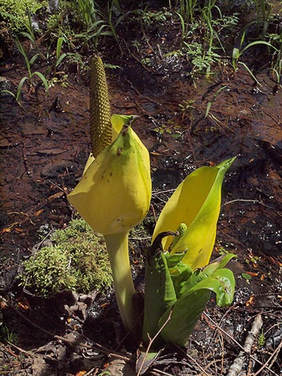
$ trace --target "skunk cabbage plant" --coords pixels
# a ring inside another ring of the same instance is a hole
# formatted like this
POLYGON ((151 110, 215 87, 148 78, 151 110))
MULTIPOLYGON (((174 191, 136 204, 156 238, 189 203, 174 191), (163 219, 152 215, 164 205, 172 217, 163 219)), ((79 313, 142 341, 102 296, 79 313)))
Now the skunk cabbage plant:
POLYGON ((123 322, 126 328, 133 331, 136 317, 132 299, 135 292, 131 274, 128 251, 128 236, 129 230, 143 219, 149 208, 151 196, 151 183, 149 154, 146 148, 132 129, 129 123, 132 117, 115 115, 112 116, 113 125, 109 113, 109 107, 105 74, 101 58, 94 58, 92 64, 90 104, 91 120, 91 132, 93 151, 86 164, 82 178, 76 187, 68 196, 70 202, 94 230, 104 235, 109 255, 118 305, 123 322))
POLYGON ((224 267, 234 255, 228 254, 220 260, 208 265, 215 242, 216 227, 219 215, 221 200, 221 188, 224 175, 234 160, 234 158, 225 161, 214 167, 201 167, 186 177, 183 182, 179 185, 164 207, 157 222, 152 239, 153 243, 147 251, 146 262, 145 287, 145 300, 143 334, 143 340, 146 342, 160 330, 163 341, 181 345, 185 344, 194 327, 210 296, 211 291, 215 293, 218 306, 222 306, 232 303, 235 284, 233 273, 224 267))
MULTIPOLYGON (((215 292, 217 304, 223 306, 232 303, 235 283, 232 272, 224 267, 234 255, 229 254, 209 264, 210 257, 215 243, 216 229, 221 203, 221 187, 225 173, 235 158, 224 161, 215 167, 201 167, 185 178, 175 191, 164 207, 157 222, 152 239, 152 245, 146 251, 143 338, 144 343, 160 332, 159 340, 181 345, 185 344, 200 314, 204 309, 211 292, 215 292)), ((92 58, 90 93, 90 124, 92 143, 92 152, 88 159, 80 182, 68 196, 69 201, 94 230, 104 235, 111 264, 117 301, 124 326, 133 333, 136 329, 136 319, 138 315, 134 307, 133 298, 135 291, 131 273, 128 251, 128 234, 130 229, 143 220, 149 208, 151 196, 150 162, 148 151, 131 127, 134 116, 120 115, 110 115, 110 108, 106 78, 102 62, 99 57, 92 58)))

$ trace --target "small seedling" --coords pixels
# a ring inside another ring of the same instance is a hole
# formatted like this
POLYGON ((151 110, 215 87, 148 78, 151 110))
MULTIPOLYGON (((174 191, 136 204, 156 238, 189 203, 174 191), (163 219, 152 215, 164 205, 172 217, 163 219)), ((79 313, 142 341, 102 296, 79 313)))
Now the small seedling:
POLYGON ((248 284, 249 282, 252 278, 252 276, 246 273, 242 273, 241 275, 243 279, 244 278, 245 279, 248 284))
POLYGON ((14 343, 14 345, 17 341, 17 335, 12 331, 4 324, 0 326, 0 342, 5 342, 14 343))
POLYGON ((45 88, 45 89, 47 93, 49 89, 49 85, 46 78, 42 73, 37 71, 32 73, 31 68, 31 67, 35 62, 39 56, 39 54, 38 53, 34 55, 29 59, 25 50, 17 37, 15 41, 15 42, 18 49, 24 58, 26 65, 27 70, 28 72, 28 76, 24 76, 20 81, 18 85, 17 91, 15 97, 17 102, 20 102, 19 101, 23 86, 27 80, 28 81, 29 81, 32 86, 33 82, 33 78, 36 76, 40 79, 43 84, 45 88))
POLYGON ((258 340, 258 347, 261 348, 265 345, 265 336, 263 331, 263 329, 259 335, 258 340))

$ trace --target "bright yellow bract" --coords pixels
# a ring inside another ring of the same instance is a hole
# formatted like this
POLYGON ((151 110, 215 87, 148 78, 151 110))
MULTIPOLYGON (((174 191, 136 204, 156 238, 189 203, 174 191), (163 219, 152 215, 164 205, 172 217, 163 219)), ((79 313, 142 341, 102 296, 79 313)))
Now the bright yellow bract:
MULTIPOLYGON (((154 240, 159 233, 165 231, 176 231, 181 223, 185 223, 188 228, 172 248, 170 253, 185 252, 185 255, 182 261, 189 265, 194 269, 202 267, 208 264, 214 246, 216 234, 216 228, 220 210, 221 200, 221 187, 225 173, 235 159, 233 158, 223 162, 217 166, 211 167, 202 167, 196 170, 185 178, 183 182, 179 185, 164 207, 156 224, 152 240, 154 240)), ((174 238, 168 237, 163 239, 163 248, 168 251, 173 239, 174 238)))
POLYGON ((105 235, 118 233, 127 231, 141 221, 146 214, 149 208, 151 196, 151 184, 149 155, 148 151, 136 134, 130 127, 125 126, 111 145, 105 148, 89 166, 86 170, 81 180, 75 188, 67 197, 71 203, 94 230, 105 235))

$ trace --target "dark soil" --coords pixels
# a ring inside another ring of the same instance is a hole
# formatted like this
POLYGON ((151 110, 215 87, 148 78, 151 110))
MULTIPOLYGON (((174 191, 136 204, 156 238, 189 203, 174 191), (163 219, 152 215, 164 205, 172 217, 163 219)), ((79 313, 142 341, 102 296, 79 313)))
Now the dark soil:
MULTIPOLYGON (((237 158, 226 178, 223 189, 222 213, 219 221, 215 257, 222 247, 237 254, 239 258, 230 264, 236 276, 237 290, 233 305, 227 309, 216 308, 213 301, 203 315, 186 349, 166 348, 145 375, 225 375, 238 354, 257 314, 262 314, 264 339, 259 346, 255 341, 252 350, 257 360, 246 358, 244 375, 279 375, 278 357, 282 335, 278 325, 281 320, 281 151, 282 145, 281 116, 282 91, 269 76, 266 68, 256 75, 262 87, 256 86, 248 73, 241 67, 236 73, 228 62, 215 68, 212 78, 193 81, 186 75, 186 65, 166 65, 158 56, 157 67, 147 68, 129 54, 113 59, 106 49, 102 55, 105 62, 119 65, 121 70, 107 72, 113 113, 139 115, 134 128, 150 151, 152 168, 153 190, 152 203, 147 222, 148 231, 152 232, 152 221, 159 212, 172 191, 188 173, 205 164, 212 165, 237 154, 237 158), (212 100, 209 115, 205 116, 207 105, 212 100), (224 90, 214 97, 218 89, 224 86, 224 90)), ((134 375, 137 345, 123 331, 112 294, 108 295, 97 293, 85 297, 65 292, 50 300, 44 300, 30 295, 18 287, 15 278, 22 260, 31 254, 32 247, 39 241, 42 232, 66 226, 74 213, 65 197, 79 179, 90 150, 88 77, 69 70, 69 86, 65 88, 57 85, 50 89, 48 97, 41 88, 35 93, 24 89, 21 109, 10 96, 1 95, 0 176, 1 205, 0 210, 1 241, 0 302, 5 327, 18 339, 8 338, 0 344, 0 375, 100 375, 105 368, 113 375, 134 375)), ((12 85, 17 85, 25 73, 22 58, 6 60, 0 72, 12 85)), ((172 34, 166 43, 173 43, 172 34)))

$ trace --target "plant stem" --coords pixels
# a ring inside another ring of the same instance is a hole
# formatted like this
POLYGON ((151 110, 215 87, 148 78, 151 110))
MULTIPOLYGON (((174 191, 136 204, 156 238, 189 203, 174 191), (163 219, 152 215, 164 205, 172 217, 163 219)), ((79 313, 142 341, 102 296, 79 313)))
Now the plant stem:
POLYGON ((134 333, 136 326, 135 322, 136 316, 133 304, 133 296, 135 292, 130 266, 128 250, 128 231, 120 233, 105 235, 105 238, 110 260, 112 271, 115 290, 117 302, 121 317, 125 328, 134 333))

